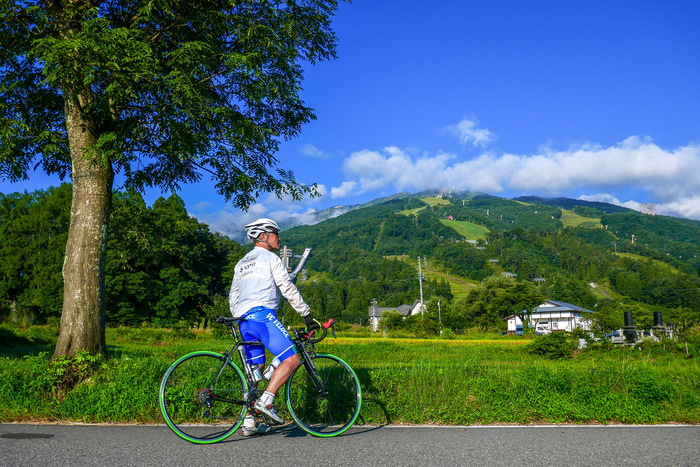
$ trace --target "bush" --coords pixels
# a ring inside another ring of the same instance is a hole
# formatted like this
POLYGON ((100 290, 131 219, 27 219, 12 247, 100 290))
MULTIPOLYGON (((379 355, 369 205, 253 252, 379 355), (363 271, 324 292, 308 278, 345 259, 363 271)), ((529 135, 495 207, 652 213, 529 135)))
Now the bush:
MULTIPOLYGON (((81 350, 73 357, 58 357, 49 361, 38 379, 39 386, 43 388, 45 395, 57 398, 59 400, 63 400, 70 391, 80 383, 89 378, 99 369, 103 369, 106 367, 101 354, 91 355, 87 350, 81 350)), ((35 357, 27 357, 28 360, 38 362, 45 362, 48 354, 42 353, 35 357)))
POLYGON ((215 318, 218 316, 223 316, 227 317, 230 316, 230 312, 228 298, 227 296, 217 295, 212 298, 212 305, 205 305, 203 308, 205 315, 208 319, 210 328, 214 337, 218 339, 226 339, 231 337, 231 333, 228 327, 216 323, 215 318))
POLYGON ((572 357, 574 352, 577 348, 577 343, 569 340, 567 336, 564 332, 554 332, 547 335, 539 336, 527 345, 528 350, 530 353, 546 357, 554 360, 567 359, 572 357))

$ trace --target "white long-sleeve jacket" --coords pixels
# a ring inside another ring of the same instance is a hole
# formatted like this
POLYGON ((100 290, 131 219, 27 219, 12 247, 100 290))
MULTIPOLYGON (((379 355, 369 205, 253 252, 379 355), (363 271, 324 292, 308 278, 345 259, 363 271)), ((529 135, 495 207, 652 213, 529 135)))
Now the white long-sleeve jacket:
POLYGON ((296 286, 292 283, 288 273, 280 257, 274 253, 262 247, 256 247, 247 254, 237 263, 229 295, 229 304, 231 313, 235 317, 240 317, 254 307, 262 306, 272 309, 277 310, 280 300, 280 292, 289 302, 292 307, 303 317, 310 313, 310 308, 304 301, 296 286))

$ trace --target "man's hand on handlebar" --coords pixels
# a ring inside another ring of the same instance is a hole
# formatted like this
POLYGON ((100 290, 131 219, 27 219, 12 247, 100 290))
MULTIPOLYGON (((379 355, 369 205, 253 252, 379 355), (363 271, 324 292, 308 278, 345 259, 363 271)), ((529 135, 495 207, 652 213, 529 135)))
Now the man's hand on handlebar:
POLYGON ((321 329, 321 323, 314 319, 311 314, 309 314, 304 317, 305 325, 307 329, 309 332, 314 331, 321 329))

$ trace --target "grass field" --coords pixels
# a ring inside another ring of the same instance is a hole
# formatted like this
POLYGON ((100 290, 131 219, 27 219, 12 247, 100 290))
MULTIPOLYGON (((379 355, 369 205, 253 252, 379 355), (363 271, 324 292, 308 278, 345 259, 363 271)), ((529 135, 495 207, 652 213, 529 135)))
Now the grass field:
POLYGON ((565 227, 576 227, 595 228, 599 228, 600 224, 600 218, 590 218, 581 216, 577 214, 570 210, 562 210, 561 221, 565 227))
POLYGON ((484 227, 464 221, 460 221, 444 219, 439 220, 445 225, 455 230, 455 231, 469 240, 477 240, 486 239, 486 234, 490 231, 484 227))
MULTIPOLYGON (((577 352, 573 359, 551 360, 528 352, 529 340, 510 336, 464 340, 432 340, 373 338, 356 338, 341 333, 338 339, 328 339, 317 346, 317 351, 336 354, 349 363, 359 376, 363 391, 363 404, 358 424, 440 424, 617 423, 700 423, 700 367, 695 343, 689 356, 677 352, 681 345, 668 343, 638 349, 628 348, 596 349, 577 352)), ((176 357, 197 349, 222 351, 229 342, 213 338, 209 332, 178 333, 167 330, 142 328, 108 329, 108 358, 82 362, 90 371, 77 385, 61 387, 60 365, 50 362, 47 353, 51 343, 38 337, 32 343, 15 335, 15 347, 0 347, 0 421, 64 421, 139 423, 163 423, 155 401, 161 376, 176 357)), ((45 331, 34 331, 34 336, 47 335, 45 331)), ((283 403, 277 406, 284 412, 283 403)))
MULTIPOLYGON (((441 198, 431 197, 425 197, 420 199, 430 207, 438 205, 447 205, 452 204, 447 200, 441 198)), ((407 216, 413 216, 417 215, 420 211, 424 210, 427 206, 423 206, 418 208, 401 211, 398 213, 407 216)))
POLYGON ((438 205, 447 205, 451 204, 450 201, 446 200, 442 198, 430 197, 424 197, 426 198, 421 198, 421 201, 425 202, 427 204, 431 207, 438 205))
POLYGON ((418 214, 422 210, 426 209, 426 205, 418 208, 400 211, 397 213, 399 214, 407 216, 414 216, 418 214))

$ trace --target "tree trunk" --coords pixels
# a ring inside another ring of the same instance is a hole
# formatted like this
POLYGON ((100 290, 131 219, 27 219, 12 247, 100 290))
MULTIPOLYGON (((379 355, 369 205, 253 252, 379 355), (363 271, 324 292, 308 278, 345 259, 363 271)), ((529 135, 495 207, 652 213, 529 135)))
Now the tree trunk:
POLYGON ((64 288, 64 297, 60 330, 54 356, 73 356, 83 348, 92 354, 105 353, 105 258, 114 174, 110 162, 101 160, 98 154, 88 149, 94 146, 96 135, 90 129, 90 123, 84 120, 76 103, 66 99, 66 120, 72 164, 73 193, 70 218, 70 225, 63 268, 64 288))

